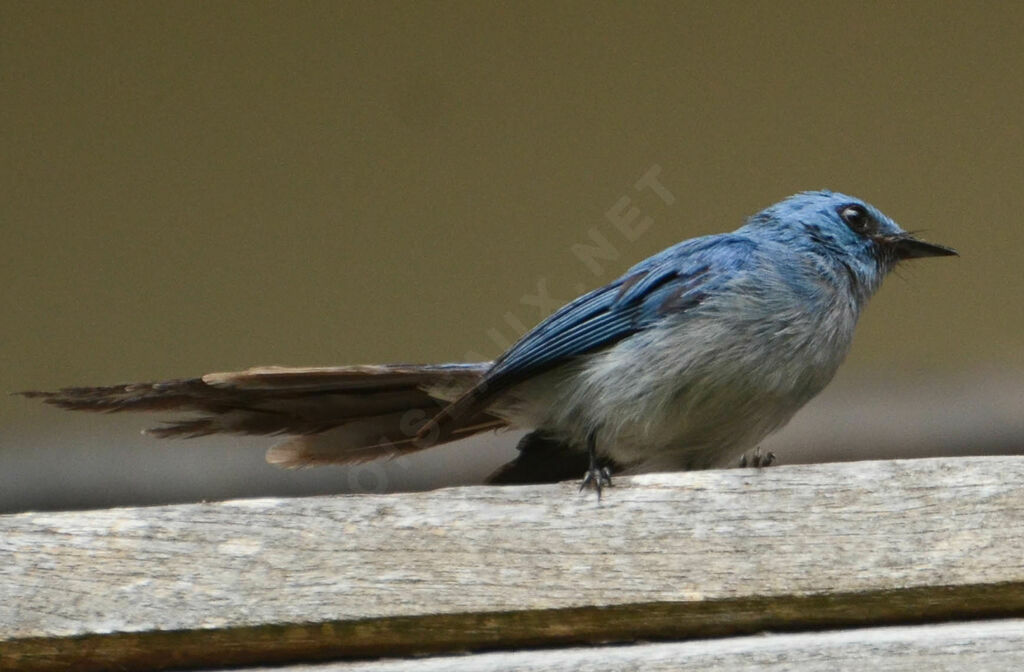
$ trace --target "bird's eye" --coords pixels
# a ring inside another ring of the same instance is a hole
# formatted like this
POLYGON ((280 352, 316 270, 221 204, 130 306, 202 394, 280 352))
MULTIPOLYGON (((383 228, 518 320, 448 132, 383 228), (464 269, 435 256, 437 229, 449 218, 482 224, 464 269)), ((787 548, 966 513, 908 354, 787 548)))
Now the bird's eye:
POLYGON ((870 230, 872 223, 870 216, 864 207, 858 204, 852 204, 839 207, 838 213, 843 222, 852 230, 859 234, 865 234, 870 230))

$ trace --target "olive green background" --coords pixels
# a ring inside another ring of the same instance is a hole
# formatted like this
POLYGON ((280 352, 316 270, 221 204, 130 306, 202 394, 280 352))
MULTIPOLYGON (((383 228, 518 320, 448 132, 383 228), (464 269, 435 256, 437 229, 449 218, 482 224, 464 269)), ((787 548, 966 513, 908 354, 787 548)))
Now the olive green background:
MULTIPOLYGON (((0 5, 0 387, 8 391, 188 376, 257 364, 340 364, 378 361, 455 361, 468 356, 492 356, 545 312, 534 305, 539 286, 559 303, 614 276, 643 257, 684 238, 738 227, 747 215, 795 191, 834 188, 872 201, 906 228, 960 250, 962 257, 907 263, 885 286, 863 317, 854 350, 837 383, 877 379, 1024 373, 1024 4, 968 3, 4 2, 0 5), (648 229, 631 241, 610 223, 607 213, 623 198, 653 220, 648 229), (618 254, 596 273, 570 250, 603 235, 618 254), (633 184, 655 166, 674 203, 633 184)), ((128 471, 125 483, 151 467, 123 467, 131 455, 155 454, 134 432, 146 422, 119 418, 72 417, 18 397, 0 397, 0 470, 50 485, 75 481, 57 476, 63 442, 127 443, 132 451, 113 460, 128 471)), ((262 471, 261 457, 231 439, 232 455, 262 471)), ((84 461, 71 472, 114 469, 84 461)))

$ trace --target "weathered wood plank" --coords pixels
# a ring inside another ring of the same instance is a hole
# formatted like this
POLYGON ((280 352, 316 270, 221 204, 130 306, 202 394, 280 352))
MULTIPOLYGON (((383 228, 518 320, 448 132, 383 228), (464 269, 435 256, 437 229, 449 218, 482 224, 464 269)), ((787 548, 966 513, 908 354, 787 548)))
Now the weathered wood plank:
POLYGON ((431 658, 327 663, 268 668, 245 668, 244 672, 620 672, 625 669, 652 672, 722 671, 727 672, 771 672, 775 670, 797 670, 801 672, 834 672, 838 670, 870 670, 874 672, 962 672, 966 670, 1017 672, 1024 669, 1024 620, 1010 619, 995 621, 964 622, 803 633, 771 634, 684 642, 485 653, 469 656, 442 656, 431 658))
POLYGON ((3 669, 150 669, 566 644, 732 635, 767 630, 1024 615, 1024 457, 855 463, 652 475, 618 480, 599 505, 591 494, 577 495, 574 484, 517 488, 462 488, 415 494, 267 500, 63 513, 31 513, 0 517, 0 647, 3 669))

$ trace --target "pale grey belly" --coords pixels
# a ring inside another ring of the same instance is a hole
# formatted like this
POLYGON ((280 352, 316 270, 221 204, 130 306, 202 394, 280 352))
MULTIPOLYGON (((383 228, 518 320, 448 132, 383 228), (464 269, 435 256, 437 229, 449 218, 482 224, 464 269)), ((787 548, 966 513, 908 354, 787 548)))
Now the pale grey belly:
POLYGON ((517 426, 536 428, 580 450, 585 450, 588 435, 595 430, 598 450, 632 472, 696 469, 730 465, 759 441, 788 422, 795 412, 828 383, 846 352, 837 350, 834 356, 816 360, 785 351, 767 357, 763 347, 755 351, 738 346, 729 348, 717 347, 727 335, 708 332, 695 348, 661 333, 650 333, 645 340, 631 339, 606 350, 578 359, 518 385, 491 408, 517 426))

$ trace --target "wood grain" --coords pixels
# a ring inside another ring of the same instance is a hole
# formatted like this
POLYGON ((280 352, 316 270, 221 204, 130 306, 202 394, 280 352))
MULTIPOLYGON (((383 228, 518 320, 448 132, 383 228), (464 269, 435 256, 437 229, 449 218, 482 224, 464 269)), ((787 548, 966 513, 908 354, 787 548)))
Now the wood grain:
POLYGON ((415 494, 248 500, 203 504, 61 513, 28 513, 0 517, 0 668, 14 670, 196 667, 574 644, 739 635, 752 632, 1024 615, 1024 457, 871 462, 621 477, 600 503, 571 484, 526 487, 460 488, 415 494))

